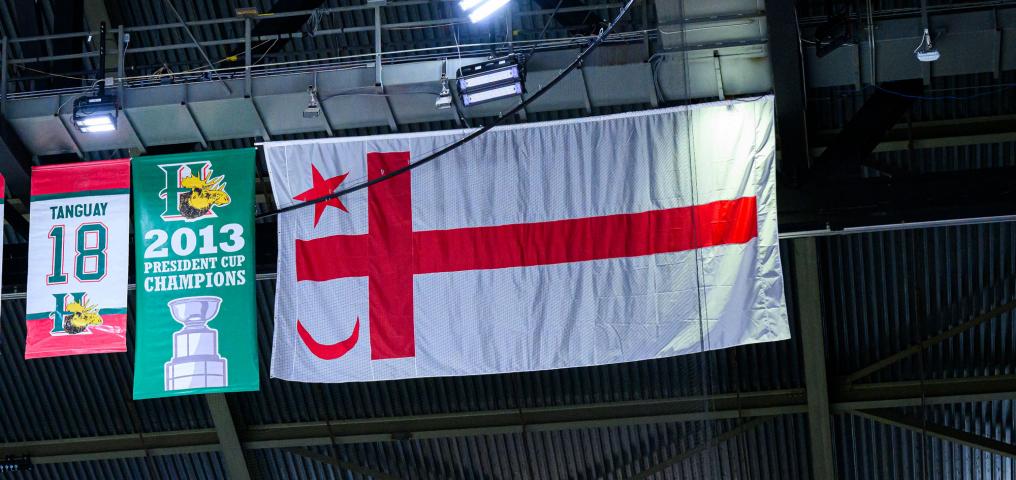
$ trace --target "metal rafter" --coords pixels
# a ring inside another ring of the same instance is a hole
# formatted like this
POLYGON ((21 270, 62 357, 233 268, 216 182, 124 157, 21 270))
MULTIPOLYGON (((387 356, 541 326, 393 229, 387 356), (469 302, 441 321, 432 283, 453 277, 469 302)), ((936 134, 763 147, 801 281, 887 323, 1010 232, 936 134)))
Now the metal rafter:
POLYGON ((773 85, 776 101, 777 131, 780 137, 783 151, 782 173, 795 180, 810 166, 807 129, 804 77, 804 69, 795 3, 787 1, 769 1, 767 5, 766 15, 768 24, 770 59, 773 75, 773 85))
MULTIPOLYGON (((849 384, 929 348, 936 344, 963 333, 1001 315, 1006 314, 1016 309, 1016 300, 1011 300, 1005 303, 973 316, 969 319, 928 337, 901 350, 875 361, 860 369, 845 376, 842 382, 849 384)), ((980 293, 989 289, 993 291, 1004 288, 1008 284, 1016 280, 1016 276, 1012 275, 1003 278, 994 285, 980 289, 975 294, 940 310, 951 312, 964 307, 972 300, 977 300, 980 293)))
POLYGON ((774 417, 759 417, 747 421, 723 433, 712 438, 707 439, 705 443, 666 458, 649 467, 632 477, 632 480, 643 480, 668 470, 668 469, 704 452, 710 448, 714 448, 720 444, 758 427, 770 421, 774 417))
POLYGON ((920 419, 889 410, 853 411, 855 415, 881 423, 929 435, 940 439, 959 444, 983 451, 1016 459, 1016 445, 1011 444, 936 423, 924 422, 920 419))
MULTIPOLYGON (((410 439, 424 439, 567 430, 572 429, 758 417, 806 413, 808 408, 804 389, 794 389, 715 394, 710 396, 471 412, 462 413, 249 426, 237 436, 245 449, 289 448, 322 445, 381 442, 410 439)), ((830 411, 840 414, 860 410, 1006 399, 1016 396, 1016 375, 881 383, 835 388, 831 394, 830 411)), ((212 428, 169 432, 145 433, 146 450, 140 449, 136 434, 0 444, 0 452, 12 455, 30 455, 37 464, 58 463, 102 459, 217 451, 221 449, 216 431, 212 428)))
POLYGON ((806 388, 810 446, 813 478, 836 479, 836 473, 833 452, 828 389, 826 374, 825 348, 821 304, 819 262, 815 238, 795 240, 793 245, 794 275, 799 313, 798 317, 803 345, 804 372, 806 388))
POLYGON ((219 393, 205 395, 206 400, 215 428, 226 469, 231 480, 247 480, 251 478, 232 415, 224 394, 219 393))
POLYGON ((400 478, 382 471, 363 466, 352 462, 342 461, 333 456, 326 455, 303 448, 284 448, 285 452, 337 468, 341 472, 350 472, 368 476, 378 480, 401 480, 400 478))

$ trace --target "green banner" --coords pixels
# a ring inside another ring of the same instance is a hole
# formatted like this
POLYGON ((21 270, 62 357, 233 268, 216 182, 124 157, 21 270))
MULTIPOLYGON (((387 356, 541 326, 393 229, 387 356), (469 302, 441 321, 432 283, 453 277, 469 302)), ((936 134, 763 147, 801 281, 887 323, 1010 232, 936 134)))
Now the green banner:
POLYGON ((133 160, 137 300, 136 311, 136 354, 133 398, 137 399, 205 393, 259 390, 256 326, 253 211, 254 207, 255 149, 236 150, 141 157, 133 160))

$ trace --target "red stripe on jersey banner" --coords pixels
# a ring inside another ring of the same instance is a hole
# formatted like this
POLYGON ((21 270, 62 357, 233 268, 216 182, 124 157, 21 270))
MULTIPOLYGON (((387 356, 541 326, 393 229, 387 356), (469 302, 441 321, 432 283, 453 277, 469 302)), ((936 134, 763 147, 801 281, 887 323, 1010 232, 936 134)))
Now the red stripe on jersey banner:
POLYGON ((61 195, 80 192, 130 189, 130 158, 111 160, 93 161, 53 165, 36 166, 32 168, 31 189, 31 195, 35 197, 45 195, 61 195))
POLYGON ((73 335, 60 332, 54 332, 54 318, 46 318, 27 321, 26 344, 34 348, 26 348, 25 359, 29 359, 71 355, 124 352, 125 348, 126 326, 126 314, 107 314, 101 316, 103 322, 99 325, 90 326, 85 332, 73 335))

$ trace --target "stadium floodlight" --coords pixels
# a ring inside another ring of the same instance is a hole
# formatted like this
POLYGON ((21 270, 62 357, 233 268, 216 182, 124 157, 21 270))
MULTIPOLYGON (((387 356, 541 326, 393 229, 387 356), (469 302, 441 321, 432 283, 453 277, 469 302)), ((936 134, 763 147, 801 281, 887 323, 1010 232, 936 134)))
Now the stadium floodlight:
POLYGON ((450 109, 452 106, 452 99, 449 86, 447 80, 442 80, 442 85, 441 90, 435 102, 435 107, 440 110, 450 109))
POLYGON ((303 112, 303 118, 315 118, 319 116, 321 112, 321 108, 316 96, 316 90, 314 86, 308 87, 309 98, 309 102, 303 112))
POLYGON ((115 131, 117 122, 117 97, 113 95, 101 95, 87 96, 76 99, 73 106, 72 120, 79 131, 83 133, 95 133, 115 131))
POLYGON ((459 68, 457 86, 464 105, 468 106, 524 93, 525 72, 524 62, 519 54, 514 54, 459 68))
POLYGON ((477 23, 488 17, 508 4, 511 0, 462 0, 459 5, 462 10, 467 12, 472 23, 477 23))
POLYGON ((460 91, 474 90, 490 86, 494 86, 510 82, 516 82, 521 78, 519 65, 510 65, 510 66, 458 79, 458 84, 460 91))
POLYGON ((940 58, 940 52, 933 47, 931 37, 928 29, 925 28, 921 39, 921 43, 915 48, 914 53, 917 59, 922 62, 934 62, 940 58))
POLYGON ((491 15, 509 3, 510 0, 489 0, 472 11, 469 15, 469 17, 472 23, 477 23, 491 15))
POLYGON ((523 90, 521 82, 490 89, 462 95, 463 104, 468 107, 472 105, 509 97, 522 94, 523 90))
POLYGON ((467 12, 471 10, 482 3, 487 0, 463 0, 458 4, 462 10, 467 12))

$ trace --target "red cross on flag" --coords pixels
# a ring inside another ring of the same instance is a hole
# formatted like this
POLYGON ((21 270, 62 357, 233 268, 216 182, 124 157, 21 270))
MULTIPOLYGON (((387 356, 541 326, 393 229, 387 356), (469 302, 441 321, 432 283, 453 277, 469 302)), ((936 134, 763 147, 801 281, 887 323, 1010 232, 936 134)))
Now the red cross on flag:
MULTIPOLYGON (((305 382, 341 382, 528 371, 636 361, 789 338, 777 234, 772 97, 749 102, 731 102, 498 128, 425 166, 342 197, 280 215, 278 271, 272 377, 305 382)), ((276 202, 283 207, 383 176, 467 135, 468 130, 269 143, 264 146, 276 202)))

